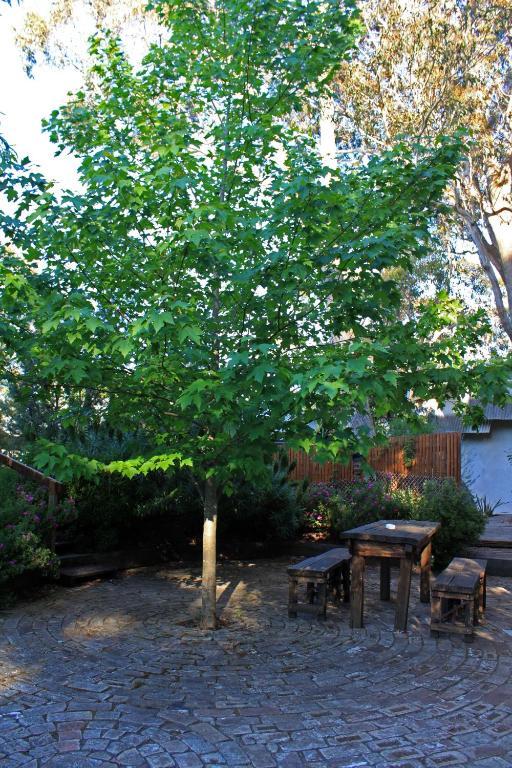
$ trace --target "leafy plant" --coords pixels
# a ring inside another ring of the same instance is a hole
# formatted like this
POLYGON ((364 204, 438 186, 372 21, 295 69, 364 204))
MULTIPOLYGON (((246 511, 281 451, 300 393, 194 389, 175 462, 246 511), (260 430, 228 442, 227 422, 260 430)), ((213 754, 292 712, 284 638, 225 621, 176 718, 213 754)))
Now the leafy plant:
POLYGON ((485 495, 481 497, 473 493, 473 498, 477 508, 480 514, 484 517, 488 517, 492 516, 499 507, 504 506, 506 502, 504 502, 501 498, 494 502, 491 502, 485 495))
POLYGON ((466 547, 473 546, 477 541, 485 526, 485 517, 477 506, 469 490, 464 485, 458 485, 452 478, 441 481, 430 481, 425 484, 415 515, 417 519, 438 521, 442 524, 433 539, 433 552, 435 567, 444 568, 454 556, 461 555, 466 547))
POLYGON ((405 467, 410 467, 413 465, 416 455, 416 440, 413 436, 409 436, 404 440, 403 449, 403 457, 405 467))

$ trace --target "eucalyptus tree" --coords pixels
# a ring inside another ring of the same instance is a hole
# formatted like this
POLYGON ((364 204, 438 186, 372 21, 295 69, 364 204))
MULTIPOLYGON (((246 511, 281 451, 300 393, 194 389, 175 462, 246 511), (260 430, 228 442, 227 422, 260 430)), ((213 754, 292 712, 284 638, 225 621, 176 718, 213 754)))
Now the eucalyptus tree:
POLYGON ((338 106, 336 118, 338 143, 371 152, 392 146, 399 136, 404 134, 425 140, 444 132, 450 133, 463 125, 468 128, 473 140, 465 163, 460 167, 449 188, 451 212, 444 220, 441 232, 446 247, 450 242, 460 250, 461 238, 471 243, 478 257, 481 277, 490 290, 499 324, 510 341, 512 337, 512 150, 511 140, 512 90, 512 1, 503 0, 361 0, 360 7, 365 27, 354 61, 341 64, 337 80, 338 106))
POLYGON ((87 35, 98 29, 106 28, 118 35, 122 35, 127 45, 146 48, 158 33, 155 15, 147 10, 148 0, 50 0, 41 7, 30 4, 21 13, 16 25, 16 41, 22 53, 26 70, 29 75, 35 74, 38 65, 44 62, 61 67, 71 66, 86 75, 87 69, 90 63, 87 46, 87 35))
POLYGON ((375 416, 410 413, 416 401, 432 396, 441 401, 468 391, 492 399, 504 380, 500 366, 465 360, 477 348, 484 319, 462 313, 447 295, 425 304, 413 320, 399 321, 400 288, 384 274, 392 266, 404 267, 428 248, 430 224, 464 151, 459 138, 442 137, 428 147, 401 145, 349 172, 323 165, 314 137, 301 131, 293 116, 326 93, 343 57, 348 56, 360 23, 352 5, 334 0, 169 0, 156 5, 167 38, 151 48, 138 70, 130 64, 117 39, 107 34, 91 41, 93 65, 88 89, 78 92, 50 118, 45 128, 59 152, 71 152, 79 159, 80 190, 59 192, 24 161, 7 170, 0 185, 16 211, 1 216, 7 244, 2 261, 0 329, 5 374, 50 392, 59 387, 100 393, 103 419, 121 429, 143 428, 157 447, 153 454, 111 464, 107 469, 132 475, 158 468, 190 467, 204 503, 202 627, 215 627, 217 505, 221 491, 229 492, 237 475, 264 483, 277 439, 314 451, 319 460, 368 451, 370 437, 349 428, 350 416, 371 401, 375 416))

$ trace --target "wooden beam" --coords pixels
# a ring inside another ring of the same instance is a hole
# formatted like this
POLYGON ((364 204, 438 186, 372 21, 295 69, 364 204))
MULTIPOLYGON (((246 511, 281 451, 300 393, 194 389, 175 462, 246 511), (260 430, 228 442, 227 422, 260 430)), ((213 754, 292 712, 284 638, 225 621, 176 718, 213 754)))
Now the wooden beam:
POLYGON ((39 471, 0 452, 0 463, 12 469, 21 475, 35 482, 48 488, 50 495, 57 497, 64 491, 64 484, 51 477, 45 475, 39 471))

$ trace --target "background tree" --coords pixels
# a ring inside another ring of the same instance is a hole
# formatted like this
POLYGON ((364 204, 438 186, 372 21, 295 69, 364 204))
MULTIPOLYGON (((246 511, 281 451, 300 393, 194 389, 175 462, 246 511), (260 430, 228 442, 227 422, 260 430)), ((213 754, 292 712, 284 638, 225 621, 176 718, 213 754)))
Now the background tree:
POLYGON ((147 48, 151 41, 155 40, 159 32, 156 16, 147 9, 148 4, 147 0, 52 0, 44 12, 33 8, 27 8, 17 29, 17 41, 23 54, 27 71, 30 74, 38 63, 46 61, 58 66, 73 66, 86 74, 90 62, 87 47, 87 36, 95 30, 106 28, 115 34, 121 35, 128 46, 138 50, 147 48))
MULTIPOLYGON (((392 266, 405 268, 428 248, 431 221, 463 151, 459 139, 440 138, 431 148, 401 146, 348 172, 323 166, 313 137, 294 127, 292 117, 326 92, 359 27, 351 6, 340 7, 338 0, 219 0, 217 4, 168 0, 157 7, 168 30, 165 42, 154 46, 136 72, 112 35, 92 41, 94 63, 90 86, 53 114, 46 128, 60 151, 71 151, 80 161, 81 190, 59 193, 25 161, 13 165, 2 177, 0 188, 16 208, 0 220, 7 238, 2 261, 0 333, 6 377, 47 390, 92 391, 101 397, 103 421, 118 428, 152 435, 153 455, 112 463, 108 468, 130 474, 190 465, 204 506, 202 626, 215 626, 217 505, 221 489, 228 493, 237 475, 265 483, 277 438, 316 452, 319 460, 368 451, 369 436, 348 428, 351 415, 371 402, 376 416, 412 413, 416 401, 435 395, 439 401, 467 392, 493 400, 506 379, 500 364, 466 363, 466 353, 475 355, 484 324, 480 316, 463 315, 447 295, 426 303, 408 323, 399 320, 400 290, 383 272, 392 266)), ((52 459, 48 446, 39 456, 41 467, 52 459)), ((70 414, 81 403, 78 397, 65 403, 70 414)))
POLYGON ((337 139, 340 146, 352 146, 363 152, 389 147, 402 134, 427 139, 441 132, 451 132, 461 125, 468 126, 475 141, 467 158, 450 187, 453 216, 445 218, 442 230, 445 245, 459 251, 461 238, 469 240, 477 253, 481 270, 491 290, 499 322, 507 337, 512 340, 512 168, 511 164, 512 66, 511 48, 512 4, 509 0, 375 0, 362 0, 360 7, 366 30, 359 44, 355 62, 342 64, 337 82, 337 139))

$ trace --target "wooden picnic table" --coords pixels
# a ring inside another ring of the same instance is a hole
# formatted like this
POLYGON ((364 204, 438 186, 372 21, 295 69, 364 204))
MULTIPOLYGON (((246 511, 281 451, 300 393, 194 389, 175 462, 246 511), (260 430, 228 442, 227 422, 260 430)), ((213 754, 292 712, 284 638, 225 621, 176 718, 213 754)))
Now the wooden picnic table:
POLYGON ((346 541, 352 557, 351 562, 351 627, 356 628, 363 627, 365 558, 369 557, 380 558, 381 563, 380 584, 380 600, 390 600, 390 571, 391 559, 400 559, 400 567, 395 618, 395 630, 406 632, 412 568, 413 562, 419 562, 421 567, 420 588, 420 601, 430 602, 431 540, 440 526, 439 522, 396 520, 379 520, 344 532, 342 536, 346 541))

